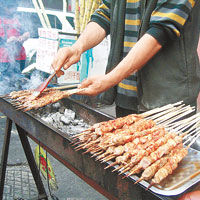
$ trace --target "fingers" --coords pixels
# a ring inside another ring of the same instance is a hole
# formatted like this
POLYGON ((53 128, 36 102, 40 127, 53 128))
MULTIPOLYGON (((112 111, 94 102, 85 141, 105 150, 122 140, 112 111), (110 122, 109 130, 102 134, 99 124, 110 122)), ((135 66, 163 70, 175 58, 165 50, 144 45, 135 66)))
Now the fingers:
POLYGON ((66 63, 68 60, 70 56, 70 52, 68 47, 63 47, 65 48, 61 48, 59 49, 57 54, 54 59, 52 63, 52 67, 53 67, 55 71, 59 71, 66 63))
POLYGON ((80 86, 79 84, 78 88, 82 89, 83 88, 86 89, 78 93, 78 94, 82 95, 95 96, 99 93, 99 90, 98 90, 94 79, 93 78, 90 78, 83 80, 81 84, 80 86))
POLYGON ((57 78, 58 77, 59 77, 65 74, 64 73, 62 70, 58 70, 60 71, 56 71, 57 78))
POLYGON ((89 77, 88 79, 84 79, 81 84, 80 87, 81 88, 86 88, 90 86, 93 82, 89 77))

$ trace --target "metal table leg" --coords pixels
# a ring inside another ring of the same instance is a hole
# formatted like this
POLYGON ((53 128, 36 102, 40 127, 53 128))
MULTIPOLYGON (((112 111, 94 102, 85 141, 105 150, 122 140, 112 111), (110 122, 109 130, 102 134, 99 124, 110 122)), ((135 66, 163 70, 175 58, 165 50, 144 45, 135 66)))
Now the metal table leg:
POLYGON ((3 198, 3 194, 5 179, 6 168, 8 156, 9 146, 10 142, 10 138, 12 126, 12 121, 8 118, 7 118, 5 131, 4 142, 2 152, 1 160, 0 177, 0 200, 4 199, 3 198))
POLYGON ((16 126, 23 148, 28 162, 34 179, 38 190, 39 195, 39 199, 48 199, 47 196, 45 189, 40 176, 35 160, 31 149, 29 141, 28 142, 27 132, 23 129, 17 125, 16 126))

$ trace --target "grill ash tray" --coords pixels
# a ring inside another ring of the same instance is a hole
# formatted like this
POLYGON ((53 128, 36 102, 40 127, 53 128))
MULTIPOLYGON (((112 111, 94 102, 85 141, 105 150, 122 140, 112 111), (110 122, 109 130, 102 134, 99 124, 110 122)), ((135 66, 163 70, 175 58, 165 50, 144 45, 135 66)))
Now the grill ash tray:
MULTIPOLYGON (((176 170, 164 180, 160 183, 162 184, 152 186, 149 190, 150 190, 158 194, 163 195, 169 196, 178 195, 182 193, 192 186, 200 181, 200 151, 198 151, 192 148, 188 148, 188 154, 179 164, 176 170)), ((139 184, 143 185, 146 189, 150 184, 150 182, 146 181, 141 181, 139 184)), ((134 175, 129 177, 129 178, 133 180, 134 182, 138 180, 139 176, 134 175)), ((108 162, 109 165, 113 162, 108 162)), ((117 165, 114 167, 116 168, 119 166, 117 165)))

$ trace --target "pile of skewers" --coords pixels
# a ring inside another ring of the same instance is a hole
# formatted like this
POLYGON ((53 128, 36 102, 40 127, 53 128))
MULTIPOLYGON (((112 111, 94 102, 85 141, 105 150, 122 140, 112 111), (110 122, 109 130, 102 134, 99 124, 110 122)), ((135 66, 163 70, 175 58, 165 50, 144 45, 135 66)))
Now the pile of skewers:
POLYGON ((196 114, 189 117, 187 116, 195 111, 193 107, 183 105, 180 101, 178 103, 165 106, 164 107, 155 109, 142 114, 134 114, 108 121, 95 124, 83 132, 73 137, 72 142, 76 150, 85 150, 85 153, 90 153, 92 157, 96 157, 97 160, 103 163, 107 163, 106 169, 114 166, 113 172, 117 171, 121 174, 123 174, 123 178, 136 174, 142 175, 136 182, 137 183, 143 180, 150 181, 149 187, 155 184, 159 184, 178 167, 178 163, 188 154, 188 149, 200 135, 200 127, 198 123, 200 119, 200 114, 196 114))
POLYGON ((77 93, 84 89, 74 89, 63 91, 61 91, 57 89, 51 88, 47 88, 36 98, 33 97, 34 90, 28 90, 14 91, 6 95, 2 96, 3 98, 12 100, 11 101, 11 103, 17 110, 21 110, 26 111, 39 108, 45 106, 49 104, 55 103, 62 99, 70 96, 77 93))

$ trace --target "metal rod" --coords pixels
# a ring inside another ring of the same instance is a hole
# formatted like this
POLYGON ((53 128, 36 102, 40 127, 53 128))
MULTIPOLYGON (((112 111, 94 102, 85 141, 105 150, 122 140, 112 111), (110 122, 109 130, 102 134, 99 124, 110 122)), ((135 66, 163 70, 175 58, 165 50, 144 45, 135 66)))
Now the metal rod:
POLYGON ((7 163, 8 155, 10 140, 12 125, 12 121, 7 117, 5 132, 3 148, 2 153, 1 161, 0 176, 0 200, 4 199, 3 198, 3 194, 5 179, 6 167, 7 163))

